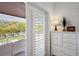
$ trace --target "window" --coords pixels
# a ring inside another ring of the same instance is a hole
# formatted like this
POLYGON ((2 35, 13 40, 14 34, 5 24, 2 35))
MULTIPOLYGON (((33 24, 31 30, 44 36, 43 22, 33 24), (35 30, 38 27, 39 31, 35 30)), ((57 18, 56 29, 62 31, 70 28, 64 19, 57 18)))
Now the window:
POLYGON ((0 14, 0 45, 1 45, 14 42, 21 40, 24 40, 24 38, 25 34, 24 36, 25 30, 25 19, 23 18, 16 17, 8 15, 2 14, 0 14))

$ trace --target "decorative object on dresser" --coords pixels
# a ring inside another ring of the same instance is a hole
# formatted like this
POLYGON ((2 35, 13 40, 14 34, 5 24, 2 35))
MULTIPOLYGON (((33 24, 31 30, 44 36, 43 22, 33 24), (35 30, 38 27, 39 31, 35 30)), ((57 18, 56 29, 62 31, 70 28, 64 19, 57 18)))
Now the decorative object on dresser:
POLYGON ((75 26, 67 26, 67 31, 74 32, 75 32, 75 26))
POLYGON ((54 21, 55 27, 55 31, 57 31, 57 29, 58 21, 56 20, 54 21))
POLYGON ((66 28, 66 19, 67 18, 63 17, 63 31, 66 31, 65 26, 66 28))

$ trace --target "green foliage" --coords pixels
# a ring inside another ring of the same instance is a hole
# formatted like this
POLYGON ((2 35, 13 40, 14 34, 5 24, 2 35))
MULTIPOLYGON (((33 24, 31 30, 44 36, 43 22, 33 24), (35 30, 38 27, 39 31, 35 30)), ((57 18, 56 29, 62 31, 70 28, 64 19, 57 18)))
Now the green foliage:
POLYGON ((40 24, 36 24, 35 27, 36 32, 41 32, 43 29, 42 25, 40 24))
POLYGON ((25 24, 26 23, 22 22, 10 21, 6 23, 5 22, 2 26, 0 23, 0 35, 6 35, 6 33, 11 33, 24 32, 25 30, 25 24))
POLYGON ((26 31, 25 30, 25 22, 19 21, 6 21, 2 20, 4 21, 0 20, 0 44, 2 44, 12 42, 18 41, 24 39, 24 35, 22 34, 18 34, 18 33, 26 31), (7 36, 9 33, 9 37, 7 36))
POLYGON ((23 22, 19 22, 17 25, 18 31, 20 32, 24 32, 25 30, 25 23, 23 22))

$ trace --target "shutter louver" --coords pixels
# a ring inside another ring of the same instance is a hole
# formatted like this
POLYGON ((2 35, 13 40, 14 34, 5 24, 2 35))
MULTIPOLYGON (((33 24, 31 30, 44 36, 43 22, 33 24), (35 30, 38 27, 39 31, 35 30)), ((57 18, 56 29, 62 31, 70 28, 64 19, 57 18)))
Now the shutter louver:
POLYGON ((43 15, 36 13, 32 14, 34 15, 33 19, 34 17, 33 21, 34 19, 34 34, 35 32, 34 36, 35 34, 34 45, 34 55, 37 56, 44 56, 45 54, 45 17, 43 15))

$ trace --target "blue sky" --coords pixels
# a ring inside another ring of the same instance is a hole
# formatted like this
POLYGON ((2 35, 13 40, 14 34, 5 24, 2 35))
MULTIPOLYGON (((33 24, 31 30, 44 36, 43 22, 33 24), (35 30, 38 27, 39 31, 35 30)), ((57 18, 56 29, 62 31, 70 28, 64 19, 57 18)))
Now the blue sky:
POLYGON ((0 19, 3 19, 7 21, 25 21, 25 19, 20 17, 12 16, 4 14, 1 14, 0 12, 0 19))

